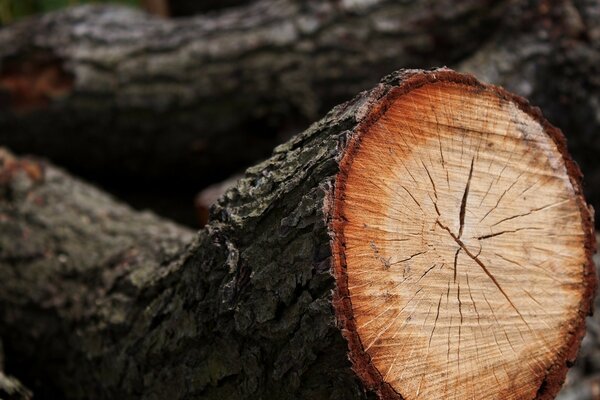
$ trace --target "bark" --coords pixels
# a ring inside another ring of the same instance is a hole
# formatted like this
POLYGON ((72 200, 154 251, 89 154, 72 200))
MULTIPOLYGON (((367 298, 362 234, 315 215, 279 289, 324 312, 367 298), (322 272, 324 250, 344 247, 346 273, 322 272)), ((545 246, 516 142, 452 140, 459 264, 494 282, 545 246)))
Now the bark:
POLYGON ((195 237, 185 254, 179 256, 190 233, 151 216, 136 213, 54 167, 25 159, 10 163, 3 173, 4 179, 2 242, 1 271, 6 280, 0 291, 1 335, 23 365, 12 366, 21 376, 44 377, 44 387, 69 398, 179 398, 366 398, 347 358, 345 343, 335 324, 330 295, 334 284, 329 265, 330 253, 322 206, 332 176, 336 171, 340 143, 346 129, 355 125, 359 109, 371 96, 365 95, 353 103, 340 108, 294 141, 277 150, 273 158, 251 170, 216 213, 217 219, 195 237))
MULTIPOLYGON (((175 275, 179 267, 175 259, 193 236, 191 232, 147 213, 136 213, 85 183, 73 179, 61 171, 43 162, 15 158, 3 151, 0 164, 2 235, 0 241, 2 272, 7 284, 2 285, 0 311, 3 317, 2 336, 6 338, 9 367, 30 383, 39 397, 52 398, 55 393, 54 383, 29 374, 42 369, 53 377, 60 376, 65 380, 84 365, 92 366, 103 352, 110 353, 110 342, 127 333, 121 319, 128 318, 133 326, 132 302, 146 303, 140 293, 158 286, 160 282, 175 275), (66 369, 55 373, 45 369, 52 366, 66 369)), ((89 397, 74 387, 72 396, 89 397)), ((99 394, 88 393, 91 398, 99 394)))
MULTIPOLYGON (((76 172, 111 186, 121 180, 130 188, 160 181, 172 188, 184 183, 187 188, 226 178, 235 171, 268 154, 273 145, 342 100, 374 83, 381 75, 399 67, 449 65, 527 97, 542 108, 547 118, 565 131, 572 153, 587 175, 586 193, 595 207, 600 208, 600 168, 597 155, 600 149, 596 133, 600 128, 598 66, 600 62, 600 13, 596 0, 501 1, 475 0, 460 3, 420 1, 408 4, 382 0, 365 2, 302 2, 283 0, 275 2, 240 2, 240 6, 192 19, 163 21, 128 10, 109 7, 72 9, 4 28, 0 36, 0 81, 5 93, 0 110, 0 142, 22 152, 45 155, 76 172)), ((193 2, 213 7, 212 2, 193 2)))
MULTIPOLYGON (((428 73, 405 71, 388 76, 379 86, 332 110, 326 117, 275 150, 271 158, 254 167, 214 206, 211 223, 192 238, 192 233, 150 214, 136 212, 49 164, 3 154, 0 170, 0 275, 0 334, 16 357, 9 357, 20 376, 41 379, 46 392, 72 398, 195 398, 362 399, 388 396, 386 389, 366 381, 350 361, 345 319, 339 316, 343 301, 332 262, 332 199, 346 148, 382 109, 397 86, 410 87, 441 79, 472 84, 483 90, 495 90, 443 69, 428 73)), ((556 392, 580 338, 584 313, 588 313, 593 279, 588 258, 586 281, 577 289, 584 291, 576 325, 565 343, 568 349, 542 382, 537 397, 546 398, 556 392)), ((586 255, 591 258, 590 217, 581 202, 586 255)), ((579 179, 575 166, 566 158, 574 189, 579 194, 579 179)), ((541 118, 521 100, 508 96, 536 118, 541 118)), ((565 151, 557 135, 557 147, 565 151)))
POLYGON ((230 189, 236 185, 237 181, 243 176, 237 174, 221 182, 208 186, 196 195, 194 202, 194 208, 196 213, 196 217, 199 225, 201 227, 205 226, 208 222, 211 208, 218 200, 221 197, 230 189))
POLYGON ((336 104, 371 86, 382 76, 400 67, 430 67, 455 62, 480 46, 505 3, 498 0, 470 0, 459 5, 449 1, 399 2, 389 0, 341 2, 266 0, 208 15, 173 21, 158 19, 130 9, 106 6, 86 6, 39 17, 0 30, 0 83, 5 93, 0 115, 0 142, 16 151, 43 155, 78 173, 111 182, 122 179, 128 183, 162 179, 171 184, 184 181, 189 186, 223 178, 266 155, 286 132, 308 124, 336 104))

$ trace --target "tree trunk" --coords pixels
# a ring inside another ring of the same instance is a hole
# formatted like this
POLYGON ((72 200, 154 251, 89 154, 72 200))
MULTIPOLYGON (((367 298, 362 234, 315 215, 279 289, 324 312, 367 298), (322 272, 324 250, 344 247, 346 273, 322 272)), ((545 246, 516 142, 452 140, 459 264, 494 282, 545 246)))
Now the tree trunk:
POLYGON ((276 398, 280 399, 453 398, 550 398, 557 392, 582 337, 596 282, 591 257, 594 245, 591 215, 581 193, 580 172, 567 154, 563 136, 521 98, 445 69, 428 72, 409 70, 390 75, 377 87, 332 110, 326 117, 276 150, 271 158, 252 168, 213 208, 213 220, 191 240, 188 231, 148 214, 135 212, 50 165, 4 155, 1 169, 0 332, 13 353, 14 371, 41 379, 45 389, 69 398, 276 398))
POLYGON ((172 184, 186 182, 188 186, 222 178, 268 154, 287 132, 316 119, 334 105, 373 85, 380 77, 400 67, 429 67, 457 61, 481 45, 490 26, 499 18, 502 0, 470 0, 458 6, 449 1, 430 1, 407 4, 389 0, 355 1, 347 4, 334 1, 263 0, 210 15, 174 21, 155 18, 133 10, 112 6, 84 6, 31 19, 0 30, 0 87, 4 88, 4 100, 0 112, 0 142, 16 151, 43 155, 83 175, 111 182, 121 179, 129 185, 162 179, 172 184))

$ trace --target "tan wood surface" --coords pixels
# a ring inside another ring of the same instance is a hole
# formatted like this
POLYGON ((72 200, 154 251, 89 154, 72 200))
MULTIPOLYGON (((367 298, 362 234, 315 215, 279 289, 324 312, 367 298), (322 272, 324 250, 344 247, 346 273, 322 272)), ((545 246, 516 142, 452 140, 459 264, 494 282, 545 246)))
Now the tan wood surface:
POLYGON ((361 345, 384 382, 405 399, 533 399, 550 370, 563 362, 581 317, 579 309, 586 295, 587 229, 582 217, 581 196, 574 187, 562 153, 542 125, 515 103, 491 90, 454 82, 438 82, 425 85, 396 98, 364 133, 348 167, 343 195, 345 269, 356 329, 361 345))

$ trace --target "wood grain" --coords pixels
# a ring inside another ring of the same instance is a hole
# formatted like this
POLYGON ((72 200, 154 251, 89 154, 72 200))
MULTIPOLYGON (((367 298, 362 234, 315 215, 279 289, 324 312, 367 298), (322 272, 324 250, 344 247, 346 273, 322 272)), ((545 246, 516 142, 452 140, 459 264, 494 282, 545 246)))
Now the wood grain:
POLYGON ((359 137, 348 162, 342 193, 338 193, 336 207, 344 218, 336 238, 343 242, 343 263, 355 332, 374 374, 392 389, 389 395, 408 399, 530 399, 552 394, 546 390, 548 376, 564 364, 583 319, 581 304, 586 303, 591 285, 589 269, 590 229, 588 212, 559 143, 538 120, 523 109, 522 104, 489 87, 461 82, 437 81, 410 90, 387 103, 359 137))

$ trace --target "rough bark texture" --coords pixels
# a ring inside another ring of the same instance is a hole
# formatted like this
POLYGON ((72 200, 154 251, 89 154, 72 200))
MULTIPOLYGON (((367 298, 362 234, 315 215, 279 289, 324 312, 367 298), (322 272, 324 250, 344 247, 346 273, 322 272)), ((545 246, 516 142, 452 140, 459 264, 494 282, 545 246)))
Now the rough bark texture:
MULTIPOLYGON (((363 399, 375 397, 357 378, 348 358, 348 346, 337 324, 332 303, 335 281, 331 267, 329 204, 345 146, 359 124, 386 93, 413 72, 400 72, 387 77, 379 86, 332 110, 325 118, 274 151, 273 157, 254 167, 213 207, 213 220, 186 245, 192 233, 149 214, 135 212, 49 164, 3 155, 0 170, 0 274, 4 279, 0 289, 0 333, 15 356, 10 367, 27 381, 44 385, 44 392, 72 398, 194 398, 363 399)), ((556 387, 539 388, 543 398, 556 387)))
MULTIPOLYGON (((92 366, 100 354, 110 352, 109 344, 127 332, 130 324, 134 324, 135 311, 140 313, 148 303, 142 295, 176 272, 179 266, 174 260, 193 236, 191 232, 146 213, 133 213, 128 207, 117 204, 112 198, 42 162, 14 158, 4 151, 0 158, 0 182, 1 216, 0 261, 5 285, 0 289, 1 297, 0 312, 4 320, 1 334, 6 337, 9 368, 23 373, 23 377, 38 389, 36 398, 46 396, 52 398, 53 384, 27 374, 54 365, 65 370, 45 371, 54 378, 58 375, 67 380, 70 374, 82 379, 89 370, 78 376, 79 363, 89 357, 92 366)), ((73 387, 73 393, 86 398, 94 393, 83 394, 73 387)), ((89 380, 99 382, 101 378, 92 376, 89 380)))
POLYGON ((246 177, 224 197, 214 213, 215 220, 197 235, 183 256, 178 256, 189 233, 154 217, 136 213, 51 166, 27 160, 4 162, 1 210, 3 235, 0 271, 6 282, 0 289, 1 334, 22 365, 11 366, 22 375, 45 377, 43 384, 70 398, 132 398, 143 394, 147 398, 329 398, 347 399, 369 397, 352 371, 345 342, 334 320, 331 298, 334 282, 330 268, 330 247, 323 207, 347 136, 364 113, 365 104, 386 92, 386 85, 332 111, 326 118, 278 149, 271 159, 247 171, 246 177))
POLYGON ((196 217, 199 225, 201 227, 205 226, 208 222, 211 208, 218 200, 224 194, 231 188, 235 186, 237 182, 243 175, 237 174, 221 182, 208 186, 195 196, 194 207, 196 213, 196 217))
POLYGON ((342 2, 328 1, 263 0, 210 15, 172 21, 155 18, 133 10, 108 6, 75 8, 19 23, 0 31, 0 86, 5 89, 0 115, 0 142, 16 151, 43 155, 77 172, 110 180, 133 177, 128 183, 167 177, 171 184, 178 181, 195 182, 222 177, 266 155, 280 139, 279 133, 316 119, 334 105, 373 85, 380 77, 400 67, 431 67, 455 62, 476 49, 497 20, 504 3, 498 0, 469 0, 458 5, 450 1, 399 2, 387 0, 342 2))

